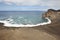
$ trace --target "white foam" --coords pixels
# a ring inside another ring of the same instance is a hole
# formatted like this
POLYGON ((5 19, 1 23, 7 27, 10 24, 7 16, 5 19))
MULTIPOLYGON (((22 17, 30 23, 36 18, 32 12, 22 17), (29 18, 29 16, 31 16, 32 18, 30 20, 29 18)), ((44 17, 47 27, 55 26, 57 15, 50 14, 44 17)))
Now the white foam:
POLYGON ((48 22, 45 22, 34 25, 26 24, 28 25, 18 24, 12 24, 5 20, 6 21, 0 21, 0 23, 4 23, 3 27, 4 26, 9 27, 33 27, 43 25, 50 24, 51 22, 52 21, 48 18, 44 18, 48 20, 48 22))

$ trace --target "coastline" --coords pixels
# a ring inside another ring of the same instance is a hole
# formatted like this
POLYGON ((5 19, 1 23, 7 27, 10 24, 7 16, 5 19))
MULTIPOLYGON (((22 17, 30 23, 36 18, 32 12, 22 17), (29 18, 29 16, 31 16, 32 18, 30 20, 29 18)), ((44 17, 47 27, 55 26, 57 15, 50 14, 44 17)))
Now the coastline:
POLYGON ((46 25, 42 25, 34 27, 8 27, 2 26, 5 24, 1 23, 0 24, 0 40, 60 40, 60 20, 59 20, 60 15, 58 14, 60 14, 59 12, 60 12, 59 10, 58 12, 57 10, 55 15, 55 12, 54 10, 49 10, 45 16, 44 14, 44 17, 48 17, 52 20, 49 22, 48 23, 50 24, 46 25), (57 13, 59 16, 56 16, 57 13), (53 18, 53 16, 54 16, 54 17, 53 18), (57 19, 56 20, 56 18, 57 18, 57 19), (52 24, 51 22, 52 21, 52 24))
POLYGON ((6 21, 0 21, 0 23, 4 23, 4 25, 2 26, 9 27, 34 27, 38 26, 43 25, 51 24, 51 20, 50 19, 46 17, 45 19, 49 20, 46 22, 41 23, 34 25, 26 24, 28 25, 18 24, 11 24, 6 21))
POLYGON ((27 37, 26 40, 30 40, 30 39, 35 40, 35 39, 40 40, 41 39, 41 40, 48 40, 49 39, 49 40, 59 40, 60 39, 60 31, 59 30, 60 30, 60 23, 58 22, 58 23, 52 23, 47 25, 41 25, 41 26, 31 27, 29 28, 29 27, 22 27, 22 28, 21 27, 5 27, 3 26, 3 23, 0 24, 0 40, 6 39, 5 40, 10 40, 11 39, 11 40, 16 40, 17 39, 17 40, 20 40, 20 39, 22 40, 25 39, 24 36, 25 35, 25 37, 27 37), (10 37, 11 35, 12 37, 10 37), (27 38, 30 38, 30 39, 27 38), (34 35, 36 35, 34 36, 34 35), (22 34, 21 34, 22 33, 22 34), (36 34, 35 33, 36 33, 36 34), (30 36, 31 35, 31 36, 30 36), (8 37, 9 37, 9 38, 8 37), (31 38, 32 37, 32 38, 31 38))

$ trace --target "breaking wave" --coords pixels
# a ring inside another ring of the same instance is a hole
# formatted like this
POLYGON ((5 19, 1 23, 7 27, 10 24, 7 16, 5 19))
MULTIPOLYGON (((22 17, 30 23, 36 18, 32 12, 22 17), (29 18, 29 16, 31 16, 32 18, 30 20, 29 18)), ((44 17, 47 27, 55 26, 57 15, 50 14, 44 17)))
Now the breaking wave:
POLYGON ((48 18, 44 18, 48 20, 47 22, 44 22, 36 24, 25 24, 27 25, 21 24, 15 24, 9 23, 13 21, 13 19, 9 19, 5 20, 4 21, 0 20, 0 23, 4 23, 3 27, 4 26, 9 27, 33 27, 43 25, 50 24, 51 22, 52 21, 48 18))

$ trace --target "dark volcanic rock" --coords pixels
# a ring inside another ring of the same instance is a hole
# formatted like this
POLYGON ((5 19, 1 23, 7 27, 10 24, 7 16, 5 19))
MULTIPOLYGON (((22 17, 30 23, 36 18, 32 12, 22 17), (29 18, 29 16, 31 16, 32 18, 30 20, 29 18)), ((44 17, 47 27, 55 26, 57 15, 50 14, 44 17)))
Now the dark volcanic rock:
POLYGON ((0 23, 0 26, 3 26, 4 24, 5 23, 0 23))
POLYGON ((51 19, 52 22, 60 22, 60 10, 49 9, 43 16, 44 17, 49 17, 47 18, 51 19))

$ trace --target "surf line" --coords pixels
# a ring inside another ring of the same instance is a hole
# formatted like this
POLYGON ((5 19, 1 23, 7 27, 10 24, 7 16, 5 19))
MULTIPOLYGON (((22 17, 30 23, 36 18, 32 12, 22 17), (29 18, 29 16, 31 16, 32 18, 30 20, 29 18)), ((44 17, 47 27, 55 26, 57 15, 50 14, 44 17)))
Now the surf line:
POLYGON ((4 25, 2 26, 9 27, 34 27, 38 26, 43 25, 51 24, 51 20, 50 19, 46 17, 45 19, 49 20, 46 22, 41 23, 34 25, 29 24, 25 25, 21 24, 12 24, 6 21, 7 20, 3 21, 0 21, 0 23, 4 23, 4 25))

